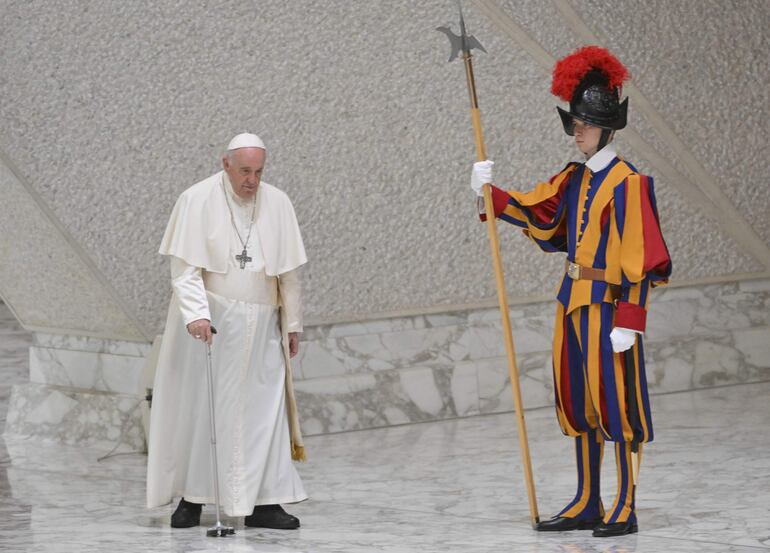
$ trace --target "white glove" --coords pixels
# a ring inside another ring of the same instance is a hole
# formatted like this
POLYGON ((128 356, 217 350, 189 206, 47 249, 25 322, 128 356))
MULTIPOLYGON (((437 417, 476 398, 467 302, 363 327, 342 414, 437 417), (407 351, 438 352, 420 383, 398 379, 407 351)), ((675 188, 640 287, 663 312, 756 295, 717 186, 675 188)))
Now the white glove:
POLYGON ((484 184, 493 182, 492 170, 494 163, 491 159, 474 163, 471 180, 471 188, 475 191, 478 196, 483 196, 482 188, 484 184))
POLYGON ((612 344, 613 352, 618 353, 623 352, 631 348, 634 344, 636 340, 636 331, 620 327, 614 327, 610 334, 610 339, 612 344))

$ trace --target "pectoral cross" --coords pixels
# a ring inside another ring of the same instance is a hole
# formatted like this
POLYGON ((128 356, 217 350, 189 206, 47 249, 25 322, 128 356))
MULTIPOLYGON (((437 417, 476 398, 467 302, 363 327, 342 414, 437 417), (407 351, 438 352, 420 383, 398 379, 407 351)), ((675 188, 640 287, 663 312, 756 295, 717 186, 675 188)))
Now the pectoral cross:
POLYGON ((252 261, 252 257, 248 256, 246 248, 245 247, 240 255, 236 255, 235 258, 240 264, 240 269, 244 269, 246 264, 247 263, 252 261))

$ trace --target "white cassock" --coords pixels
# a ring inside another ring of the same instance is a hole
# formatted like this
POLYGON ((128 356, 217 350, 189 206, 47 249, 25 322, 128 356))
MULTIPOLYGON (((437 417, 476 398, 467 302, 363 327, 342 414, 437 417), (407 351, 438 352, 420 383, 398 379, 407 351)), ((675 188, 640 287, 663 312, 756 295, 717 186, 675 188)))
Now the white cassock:
POLYGON ((206 370, 206 344, 189 336, 185 326, 196 319, 209 319, 217 330, 211 349, 215 396, 217 443, 221 505, 227 516, 250 516, 255 505, 299 502, 308 498, 291 459, 305 458, 292 386, 287 333, 302 331, 300 288, 297 268, 307 261, 293 207, 286 194, 262 181, 256 195, 256 222, 251 229, 248 252, 251 258, 242 269, 235 256, 244 250, 233 223, 244 241, 251 226, 253 201, 239 199, 223 171, 185 190, 175 205, 159 253, 171 256, 173 295, 158 360, 154 387, 148 452, 147 503, 149 508, 165 505, 178 496, 195 503, 214 503, 211 463, 210 432, 206 370))

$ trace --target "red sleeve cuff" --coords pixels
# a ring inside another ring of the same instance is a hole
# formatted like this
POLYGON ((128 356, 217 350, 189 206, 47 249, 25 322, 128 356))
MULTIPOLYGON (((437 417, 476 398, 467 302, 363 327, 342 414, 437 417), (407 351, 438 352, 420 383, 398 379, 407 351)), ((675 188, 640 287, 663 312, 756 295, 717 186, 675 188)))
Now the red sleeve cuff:
POLYGON ((641 333, 645 331, 646 323, 646 310, 642 307, 633 303, 623 302, 618 302, 615 317, 615 321, 614 326, 637 331, 641 333))
MULTIPOLYGON (((490 184, 494 209, 495 215, 496 218, 500 216, 508 204, 510 196, 507 192, 495 186, 490 184)), ((481 221, 486 221, 486 213, 480 213, 481 221)))

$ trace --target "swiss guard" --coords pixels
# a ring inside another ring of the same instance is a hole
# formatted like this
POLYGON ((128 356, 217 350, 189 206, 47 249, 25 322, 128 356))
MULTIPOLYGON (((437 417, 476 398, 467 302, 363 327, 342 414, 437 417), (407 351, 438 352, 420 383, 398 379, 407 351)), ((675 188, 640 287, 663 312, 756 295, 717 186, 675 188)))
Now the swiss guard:
MULTIPOLYGON (((671 260, 660 228, 652 178, 639 173, 630 163, 617 154, 612 143, 615 132, 626 127, 628 99, 621 101, 622 84, 630 77, 626 68, 605 49, 589 45, 558 61, 554 69, 551 92, 569 104, 569 111, 557 107, 565 133, 573 138, 585 161, 571 163, 548 181, 525 193, 491 187, 496 218, 521 227, 525 235, 546 252, 566 252, 566 265, 558 294, 553 346, 553 374, 557 419, 564 434, 574 438, 577 467, 577 494, 555 517, 537 524, 540 531, 592 530, 595 537, 626 535, 639 531, 635 511, 635 493, 643 444, 654 439, 642 344, 650 288, 665 284, 671 272, 671 260), (605 441, 614 441, 618 480, 616 497, 607 510, 600 496, 600 470, 605 441)), ((491 160, 474 164, 471 185, 480 197, 483 183, 493 183, 491 160)))

